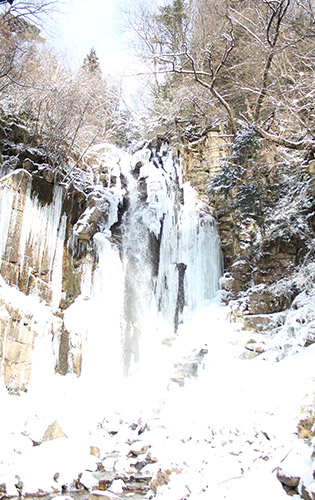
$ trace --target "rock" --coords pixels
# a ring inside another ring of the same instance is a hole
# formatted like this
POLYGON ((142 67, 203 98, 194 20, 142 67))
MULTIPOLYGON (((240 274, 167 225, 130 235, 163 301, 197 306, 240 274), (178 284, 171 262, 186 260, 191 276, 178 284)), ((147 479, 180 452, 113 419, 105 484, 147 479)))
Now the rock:
POLYGON ((299 484, 300 480, 300 477, 291 477, 284 473, 283 471, 279 470, 277 473, 277 477, 279 481, 283 484, 292 488, 297 488, 299 484))
POLYGON ((301 490, 301 495, 304 500, 315 500, 315 482, 307 486, 306 487, 303 483, 302 485, 301 490))
POLYGON ((45 433, 43 438, 43 442, 60 438, 67 438, 66 434, 63 432, 57 420, 55 420, 47 429, 45 433))
POLYGON ((0 486, 0 499, 1 499, 6 496, 7 491, 6 489, 6 485, 5 483, 1 483, 0 486))
POLYGON ((23 161, 22 166, 22 168, 28 171, 28 172, 32 172, 35 168, 35 164, 34 163, 31 159, 27 158, 23 161))
POLYGON ((170 471, 166 471, 164 472, 160 469, 157 474, 155 479, 151 481, 150 486, 151 489, 156 493, 158 487, 169 484, 171 472, 170 471))
POLYGON ((282 313, 274 313, 272 314, 245 315, 244 314, 243 323, 243 330, 251 330, 259 332, 262 332, 269 329, 271 327, 275 327, 279 326, 283 323, 285 319, 285 315, 282 313))
POLYGON ((135 469, 139 472, 145 467, 147 463, 145 462, 147 461, 139 461, 134 464, 133 465, 135 469))
POLYGON ((54 179, 55 179, 54 173, 52 169, 48 167, 46 167, 42 172, 44 180, 49 183, 51 184, 54 183, 54 179))
POLYGON ((98 230, 98 225, 102 222, 103 218, 103 214, 101 210, 97 207, 91 207, 87 208, 74 227, 74 233, 78 239, 78 240, 89 241, 94 235, 98 230))
POLYGON ((276 296, 264 289, 264 290, 253 291, 249 293, 248 298, 248 314, 253 315, 258 315, 272 313, 280 312, 290 307, 292 301, 291 297, 278 295, 276 296))
POLYGON ((135 441, 131 446, 130 451, 128 455, 128 457, 136 457, 138 456, 146 453, 150 447, 149 445, 145 445, 140 441, 135 441))
POLYGON ((91 492, 88 498, 88 500, 115 500, 115 499, 119 500, 119 498, 116 494, 109 491, 96 490, 91 492))
POLYGON ((98 458, 100 458, 100 449, 98 447, 94 446, 90 446, 90 455, 95 456, 98 458))
POLYGON ((0 348, 2 353, 5 352, 3 370, 3 376, 6 387, 10 387, 11 391, 17 393, 21 390, 25 390, 29 381, 31 372, 33 349, 36 334, 31 325, 31 318, 8 304, 6 306, 0 299, 0 348))
POLYGON ((301 420, 298 424, 298 437, 301 439, 307 439, 312 440, 313 436, 314 438, 314 434, 315 416, 311 415, 305 419, 301 420))
POLYGON ((255 341, 256 340, 251 339, 246 343, 245 348, 248 350, 257 354, 260 354, 264 352, 264 348, 255 341))
POLYGON ((23 487, 23 483, 18 475, 16 475, 15 478, 16 481, 15 486, 19 494, 20 497, 22 494, 23 487))

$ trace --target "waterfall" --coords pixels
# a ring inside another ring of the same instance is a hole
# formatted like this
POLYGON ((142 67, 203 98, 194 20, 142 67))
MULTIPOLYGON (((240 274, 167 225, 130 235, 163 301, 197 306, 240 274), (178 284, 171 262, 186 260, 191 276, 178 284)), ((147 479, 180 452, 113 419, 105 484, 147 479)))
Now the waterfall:
POLYGON ((187 182, 183 182, 181 159, 174 158, 172 151, 166 145, 159 150, 144 149, 133 156, 132 163, 133 167, 128 175, 129 208, 124 218, 123 258, 125 274, 124 325, 124 359, 125 373, 129 373, 131 364, 148 363, 143 357, 156 358, 158 346, 167 338, 176 335, 180 324, 194 311, 199 303, 212 298, 218 289, 218 284, 222 271, 220 244, 213 218, 205 212, 204 207, 198 202, 197 193, 187 182))
MULTIPOLYGON (((84 393, 92 397, 97 396, 100 381, 115 390, 128 379, 135 385, 144 380, 148 382, 160 378, 161 364, 166 375, 166 345, 170 345, 180 334, 182 326, 187 322, 198 306, 215 295, 222 271, 220 245, 214 221, 198 198, 196 191, 184 180, 181 158, 172 151, 166 143, 155 147, 145 147, 131 156, 109 147, 109 156, 102 150, 100 162, 109 166, 110 172, 115 171, 115 184, 91 186, 87 199, 87 207, 68 236, 68 249, 73 252, 81 237, 85 238, 86 252, 80 263, 80 293, 71 305, 66 308, 56 324, 45 322, 35 341, 32 380, 41 379, 41 371, 45 379, 58 363, 61 339, 68 344, 66 354, 66 371, 80 376, 84 393), (98 228, 94 236, 88 236, 93 220, 92 213, 98 218, 98 228)), ((64 195, 61 187, 55 185, 50 203, 42 204, 36 195, 31 195, 31 175, 24 171, 16 172, 7 176, 23 175, 25 179, 22 218, 19 222, 19 236, 15 245, 19 275, 28 281, 35 266, 39 275, 32 278, 31 294, 36 297, 37 287, 49 286, 49 300, 43 297, 51 311, 57 311, 63 295, 62 289, 64 248, 66 237, 67 217, 62 208, 64 195)), ((12 235, 17 217, 21 217, 18 208, 18 193, 2 178, 0 197, 0 253, 7 256, 14 241, 12 235)), ((5 338, 1 354, 4 366, 5 338)))

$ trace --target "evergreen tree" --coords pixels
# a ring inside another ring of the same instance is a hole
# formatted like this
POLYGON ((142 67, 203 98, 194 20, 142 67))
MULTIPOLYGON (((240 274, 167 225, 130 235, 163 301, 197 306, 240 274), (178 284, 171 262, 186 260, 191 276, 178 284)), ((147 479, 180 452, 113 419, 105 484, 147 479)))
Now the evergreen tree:
POLYGON ((186 0, 172 0, 171 2, 164 6, 159 7, 159 13, 154 17, 159 26, 161 35, 161 44, 167 47, 170 52, 175 53, 181 49, 181 45, 184 43, 188 20, 186 0))
POLYGON ((84 59, 82 69, 83 69, 88 73, 95 75, 99 75, 101 74, 101 70, 100 66, 99 59, 94 48, 92 48, 89 54, 88 53, 84 59))

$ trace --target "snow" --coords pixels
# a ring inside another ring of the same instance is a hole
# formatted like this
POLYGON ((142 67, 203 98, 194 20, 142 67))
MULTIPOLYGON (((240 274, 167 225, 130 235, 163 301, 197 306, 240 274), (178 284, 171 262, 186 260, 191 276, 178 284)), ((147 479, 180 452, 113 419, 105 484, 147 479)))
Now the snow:
MULTIPOLYGON (((58 492, 65 486, 71 491, 78 481, 90 490, 98 488, 97 464, 101 461, 106 471, 115 475, 111 489, 114 497, 123 491, 124 479, 139 461, 145 461, 148 451, 153 459, 143 470, 154 478, 161 472, 168 479, 156 489, 156 498, 174 500, 186 499, 279 500, 288 497, 276 475, 279 470, 289 477, 299 476, 309 491, 314 491, 312 444, 297 438, 297 423, 314 411, 314 366, 315 344, 305 348, 305 340, 314 330, 314 296, 311 277, 304 292, 297 296, 282 325, 270 335, 260 334, 266 352, 252 359, 244 359, 245 345, 254 335, 229 322, 230 308, 221 304, 222 292, 216 291, 221 271, 220 250, 212 217, 197 214, 194 192, 182 183, 170 156, 164 155, 164 170, 159 169, 150 161, 151 151, 146 148, 134 156, 134 163, 141 161, 140 177, 146 180, 148 198, 145 214, 138 225, 132 220, 123 240, 132 250, 122 261, 107 237, 109 233, 95 233, 93 242, 98 258, 98 265, 86 259, 82 276, 81 294, 64 313, 64 325, 70 337, 72 351, 83 349, 82 376, 54 374, 55 360, 52 334, 58 332, 61 320, 34 296, 26 296, 0 279, 0 299, 32 317, 32 326, 36 332, 33 367, 28 392, 18 396, 8 395, 0 378, 1 421, 0 426, 0 484, 5 483, 8 495, 18 495, 17 481, 23 482, 23 493, 58 492), (130 280, 138 317, 134 318, 143 326, 140 362, 125 379, 121 373, 121 327, 128 259, 131 263, 130 280), (160 249, 162 260, 156 280, 156 294, 164 308, 164 321, 156 322, 157 311, 151 307, 152 291, 143 285, 143 276, 152 277, 151 263, 142 256, 137 260, 140 251, 147 255, 148 230, 159 236, 163 216, 163 235, 160 249), (179 278, 174 265, 179 262, 188 264, 194 272, 187 277, 186 289, 192 298, 175 335, 173 320, 179 278), (172 211, 175 197, 167 199, 170 178, 184 191, 185 204, 178 212, 172 211), (180 385, 177 371, 201 353, 197 375, 185 378, 180 385), (44 442, 45 431, 56 420, 63 432, 62 437, 44 442), (98 447, 100 458, 90 455, 90 446, 98 447), (288 347, 279 354, 280 346, 288 347)), ((51 222, 50 238, 51 246, 50 270, 54 275, 56 303, 59 296, 61 251, 64 238, 64 225, 59 225, 61 196, 56 195, 54 212, 45 214, 51 222)), ((110 215, 109 227, 114 221, 121 188, 118 184, 116 191, 108 191, 106 198, 116 208, 110 215)), ((45 224, 39 217, 35 227, 27 226, 27 235, 42 235, 45 224)), ((130 210, 138 213, 138 198, 130 198, 130 210)), ((119 163, 116 150, 109 150, 115 161, 115 170, 119 163)), ((296 282, 304 280, 302 271, 293 278, 296 282)), ((3 219, 1 233, 6 238, 7 228, 3 219)), ((309 266, 309 277, 314 272, 309 266)), ((41 251, 40 240, 36 248, 41 251)))
MULTIPOLYGON (((19 396, 10 396, 1 390, 1 407, 6 409, 1 416, 0 482, 6 482, 8 494, 16 495, 16 474, 20 477, 26 491, 33 493, 39 490, 48 491, 57 486, 53 476, 59 472, 58 484, 70 484, 84 471, 84 481, 90 488, 97 487, 97 482, 89 470, 95 470, 97 459, 89 454, 89 446, 98 446, 101 451, 101 458, 111 449, 118 451, 119 459, 108 457, 104 462, 105 469, 112 470, 114 465, 117 474, 122 474, 129 470, 132 462, 127 457, 131 441, 137 439, 132 448, 139 453, 144 446, 150 446, 150 455, 157 457, 158 463, 145 467, 156 474, 158 469, 172 471, 169 483, 157 488, 157 498, 166 499, 194 498, 237 499, 247 500, 272 498, 276 500, 287 498, 275 472, 278 466, 289 476, 303 477, 310 490, 314 489, 311 461, 312 447, 296 437, 297 421, 302 417, 301 408, 314 399, 314 367, 315 345, 277 363, 260 359, 244 360, 240 358, 247 333, 241 332, 226 319, 228 309, 221 305, 219 293, 214 299, 201 305, 182 329, 169 353, 173 361, 184 357, 192 350, 207 345, 208 353, 197 379, 187 379, 184 388, 172 383, 164 393, 163 401, 149 412, 145 402, 147 395, 142 393, 143 411, 130 408, 127 393, 131 386, 120 387, 119 405, 114 408, 107 407, 107 429, 118 429, 114 437, 97 420, 98 414, 90 403, 78 402, 82 396, 78 379, 56 376, 51 388, 45 387, 46 395, 41 395, 38 386, 19 396), (68 437, 46 442, 34 447, 29 439, 40 440, 49 424, 56 419, 68 437), (150 425, 140 436, 126 424, 136 414, 150 425)), ((123 486, 120 478, 113 484, 112 491, 119 494, 123 486)))

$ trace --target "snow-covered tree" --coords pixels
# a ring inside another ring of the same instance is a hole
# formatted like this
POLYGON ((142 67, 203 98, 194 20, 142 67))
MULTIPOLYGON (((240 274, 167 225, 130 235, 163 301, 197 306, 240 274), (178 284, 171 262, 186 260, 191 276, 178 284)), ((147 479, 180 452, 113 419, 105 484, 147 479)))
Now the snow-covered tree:
POLYGON ((161 34, 165 32, 165 13, 171 12, 176 2, 170 1, 153 13, 146 12, 141 21, 132 25, 143 45, 146 61, 150 56, 152 71, 159 75, 156 80, 165 84, 170 102, 173 97, 173 121, 176 117, 176 102, 181 87, 186 95, 189 87, 191 91, 187 110, 193 101, 196 109, 200 108, 200 117, 207 115, 209 123, 219 120, 235 137, 244 125, 254 127, 255 133, 267 140, 292 149, 314 150, 314 42, 315 27, 313 6, 306 0, 286 0, 272 1, 248 0, 241 2, 217 0, 191 0, 185 7, 185 30, 178 30, 178 44, 162 43, 163 39, 156 36, 159 25, 161 34), (169 75, 179 75, 175 87, 169 75))

